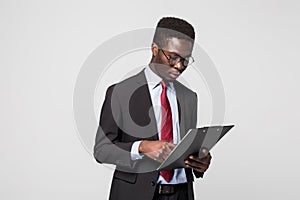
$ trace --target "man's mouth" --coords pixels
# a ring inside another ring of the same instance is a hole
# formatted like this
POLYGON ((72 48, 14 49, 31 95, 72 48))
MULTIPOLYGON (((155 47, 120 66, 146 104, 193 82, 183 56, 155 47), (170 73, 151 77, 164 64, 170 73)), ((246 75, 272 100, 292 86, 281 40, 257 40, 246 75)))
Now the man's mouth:
POLYGON ((172 73, 170 74, 171 78, 176 79, 180 74, 179 73, 177 74, 172 73))

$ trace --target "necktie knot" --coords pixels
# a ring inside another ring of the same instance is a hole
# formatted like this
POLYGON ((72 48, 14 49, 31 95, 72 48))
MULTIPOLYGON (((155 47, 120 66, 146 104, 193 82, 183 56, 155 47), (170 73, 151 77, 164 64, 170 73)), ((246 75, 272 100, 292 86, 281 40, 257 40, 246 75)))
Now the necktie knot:
POLYGON ((166 84, 164 81, 164 80, 161 81, 162 89, 165 90, 166 90, 167 85, 166 84))

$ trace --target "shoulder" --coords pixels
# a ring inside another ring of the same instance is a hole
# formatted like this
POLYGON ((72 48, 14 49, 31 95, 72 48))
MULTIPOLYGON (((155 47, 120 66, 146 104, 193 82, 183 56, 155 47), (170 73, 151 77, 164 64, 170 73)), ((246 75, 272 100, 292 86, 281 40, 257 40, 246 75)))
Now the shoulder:
POLYGON ((122 95, 134 92, 136 90, 142 86, 148 85, 145 77, 144 70, 142 70, 142 71, 117 83, 110 85, 107 90, 107 94, 114 92, 115 94, 115 92, 120 95, 122 95))

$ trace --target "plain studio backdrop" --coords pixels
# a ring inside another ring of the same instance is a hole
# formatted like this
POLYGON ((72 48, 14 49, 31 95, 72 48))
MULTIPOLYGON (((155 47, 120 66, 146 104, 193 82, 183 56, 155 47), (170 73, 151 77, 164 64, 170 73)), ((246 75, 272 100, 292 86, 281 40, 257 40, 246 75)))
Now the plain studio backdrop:
MULTIPOLYGON (((77 78, 83 64, 89 56, 99 45, 113 37, 124 32, 144 28, 155 27, 158 20, 163 16, 176 16, 184 18, 193 24, 196 30, 196 42, 202 47, 213 62, 222 79, 225 93, 226 109, 224 123, 237 125, 212 152, 212 163, 204 178, 195 181, 195 192, 197 199, 299 199, 299 141, 300 97, 299 90, 300 2, 295 0, 267 0, 159 1, 65 1, 1 0, 0 5, 1 99, 0 178, 0 198, 7 200, 88 199, 92 200, 107 199, 113 170, 112 166, 97 164, 91 154, 90 147, 86 147, 82 141, 82 133, 78 133, 74 120, 73 103, 73 93, 77 78)), ((104 83, 99 83, 95 92, 95 117, 98 121, 99 110, 102 104, 105 90, 110 83, 117 82, 132 66, 122 64, 122 59, 135 59, 136 65, 149 63, 151 53, 147 50, 130 54, 115 62, 115 66, 121 66, 112 71, 110 79, 101 79, 104 83)), ((199 126, 209 124, 211 116, 211 100, 206 98, 204 92, 199 97, 199 126)), ((91 139, 96 133, 86 133, 91 139)), ((183 75, 186 80, 190 78, 188 73, 183 75)))

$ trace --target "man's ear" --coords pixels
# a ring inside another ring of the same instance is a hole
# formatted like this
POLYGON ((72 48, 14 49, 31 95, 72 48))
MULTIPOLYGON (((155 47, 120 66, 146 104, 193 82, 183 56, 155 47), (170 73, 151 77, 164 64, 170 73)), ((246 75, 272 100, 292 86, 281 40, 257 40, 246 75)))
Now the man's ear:
POLYGON ((157 56, 158 52, 158 47, 156 43, 152 43, 151 48, 152 52, 152 56, 155 57, 157 56))

